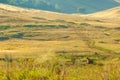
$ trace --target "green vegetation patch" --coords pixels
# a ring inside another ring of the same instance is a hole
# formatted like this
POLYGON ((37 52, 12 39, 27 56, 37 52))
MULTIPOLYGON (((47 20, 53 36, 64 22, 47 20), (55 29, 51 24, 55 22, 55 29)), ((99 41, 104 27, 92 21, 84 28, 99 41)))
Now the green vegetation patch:
POLYGON ((11 26, 7 25, 0 25, 0 30, 5 30, 11 28, 11 26))
POLYGON ((37 25, 30 24, 26 25, 23 25, 23 27, 28 28, 68 28, 70 26, 62 25, 37 25))
POLYGON ((8 40, 9 38, 10 37, 1 36, 0 39, 0 41, 8 40))
POLYGON ((2 35, 1 40, 12 38, 22 38, 24 35, 24 33, 22 32, 15 31, 17 32, 11 31, 3 31, 5 32, 1 32, 0 35, 1 37, 2 35))
POLYGON ((92 26, 90 24, 86 23, 80 23, 81 26, 92 26))
POLYGON ((24 34, 25 33, 20 33, 22 32, 11 35, 12 38, 22 38, 24 34))
POLYGON ((86 59, 88 57, 94 60, 102 60, 106 58, 106 57, 107 56, 103 55, 100 54, 96 52, 92 54, 80 55, 69 54, 65 53, 67 54, 61 53, 59 53, 58 56, 65 59, 69 59, 74 58, 82 60, 82 59, 86 59))

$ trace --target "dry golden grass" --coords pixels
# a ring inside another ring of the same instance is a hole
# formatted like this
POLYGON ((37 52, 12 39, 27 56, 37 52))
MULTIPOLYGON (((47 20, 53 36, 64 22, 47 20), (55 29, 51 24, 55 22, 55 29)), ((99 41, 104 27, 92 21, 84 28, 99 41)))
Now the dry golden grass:
POLYGON ((26 9, 16 7, 8 5, 0 4, 0 80, 119 80, 120 78, 119 73, 120 75, 120 53, 120 31, 119 14, 115 13, 119 10, 119 7, 112 10, 109 10, 104 12, 87 15, 71 14, 66 14, 44 11, 40 10, 26 9), (91 64, 86 64, 85 60, 86 62, 87 56, 95 62, 91 64), (105 16, 112 15, 110 19, 105 16), (99 16, 99 14, 104 14, 101 16, 99 16), (71 64, 75 61, 75 64, 71 64), (108 13, 110 14, 105 14, 108 13))
POLYGON ((0 19, 0 23, 3 24, 12 24, 12 25, 16 24, 19 25, 17 24, 30 23, 45 23, 49 24, 50 23, 54 23, 55 25, 56 21, 57 20, 66 21, 70 22, 81 23, 85 22, 93 25, 104 25, 110 27, 114 27, 119 26, 120 23, 119 22, 120 19, 119 18, 119 7, 111 9, 112 10, 105 11, 98 13, 88 15, 76 14, 65 14, 53 12, 39 10, 29 9, 25 9, 12 6, 8 5, 0 4, 0 17, 1 15, 0 19), (107 14, 108 12, 110 15, 111 16, 106 16, 107 14), (54 21, 55 19, 55 22, 51 22, 52 19, 54 21), (112 17, 112 19, 108 18, 111 17, 112 17), (101 19, 99 18, 101 15, 101 19), (114 16, 117 15, 118 15, 118 16, 114 16))
POLYGON ((21 55, 21 56, 26 54, 27 55, 40 55, 50 53, 54 53, 65 51, 69 53, 77 53, 75 52, 79 53, 81 50, 81 52, 88 48, 83 41, 78 41, 76 40, 72 41, 74 40, 70 41, 41 41, 29 40, 13 39, 12 40, 4 41, 0 41, 0 54, 2 55, 7 54, 11 54, 17 56, 17 55, 21 55), (69 47, 68 45, 69 43, 69 47), (76 47, 77 45, 77 49, 76 47))
POLYGON ((118 6, 118 7, 107 10, 106 10, 92 14, 89 14, 89 16, 101 18, 105 18, 103 19, 108 18, 110 19, 110 18, 114 19, 118 18, 116 19, 120 19, 120 6, 118 6))

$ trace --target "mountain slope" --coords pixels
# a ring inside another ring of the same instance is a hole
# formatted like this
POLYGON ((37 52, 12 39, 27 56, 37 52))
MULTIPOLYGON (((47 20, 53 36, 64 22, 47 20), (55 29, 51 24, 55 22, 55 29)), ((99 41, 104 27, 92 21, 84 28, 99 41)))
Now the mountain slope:
POLYGON ((72 21, 79 20, 79 21, 81 20, 81 16, 77 16, 70 14, 65 14, 54 12, 40 10, 30 9, 22 8, 9 5, 1 4, 0 5, 0 23, 13 23, 11 24, 16 23, 21 23, 21 22, 25 23, 30 22, 34 23, 35 22, 39 23, 40 22, 44 22, 52 20, 63 20, 72 21))
MULTIPOLYGON (((79 14, 66 14, 54 12, 47 11, 41 10, 29 9, 17 7, 9 5, 1 4, 0 5, 0 23, 11 23, 18 24, 31 22, 32 23, 44 23, 51 22, 51 19, 54 23, 56 21, 60 21, 65 22, 63 21, 74 22, 88 22, 88 20, 90 24, 94 23, 92 24, 96 23, 95 21, 97 17, 97 20, 101 20, 101 18, 103 18, 107 19, 112 18, 110 19, 115 18, 118 22, 119 17, 120 13, 119 15, 119 9, 120 11, 119 7, 114 8, 107 10, 92 14, 85 15, 79 14), (95 18, 90 18, 93 17, 95 18)), ((109 19, 108 21, 110 21, 109 19)))
POLYGON ((119 3, 114 0, 0 0, 0 3, 4 3, 18 6, 29 8, 39 9, 51 11, 66 13, 91 13, 107 9, 120 5, 120 3, 119 3), (102 3, 102 7, 101 5, 102 3))
POLYGON ((99 12, 92 14, 87 15, 89 16, 101 18, 111 18, 120 19, 120 7, 115 7, 117 8, 114 8, 107 10, 99 12))
MULTIPOLYGON (((117 51, 119 47, 119 44, 116 44, 118 41, 120 36, 119 29, 119 22, 114 21, 106 18, 105 20, 97 18, 97 19, 92 18, 88 16, 83 16, 76 14, 64 14, 46 11, 30 9, 25 9, 18 7, 8 5, 0 4, 0 39, 1 45, 0 49, 2 49, 2 52, 0 50, 0 53, 5 53, 8 52, 8 53, 11 51, 18 51, 20 54, 22 50, 23 52, 28 53, 29 49, 31 54, 31 52, 31 50, 36 52, 32 52, 33 53, 46 53, 46 45, 48 45, 48 49, 52 47, 51 51, 58 52, 64 51, 62 47, 66 46, 65 47, 66 52, 71 53, 73 52, 78 53, 82 51, 82 52, 88 50, 87 52, 89 52, 88 47, 89 49, 89 46, 93 48, 92 50, 90 48, 90 52, 93 51, 94 48, 100 50, 100 52, 102 49, 103 52, 104 48, 100 47, 99 46, 99 41, 102 45, 104 40, 106 46, 108 46, 109 41, 111 41, 110 43, 116 42, 114 43, 117 45, 114 50, 117 51), (97 48, 95 43, 95 45, 90 43, 94 43, 94 42, 90 40, 94 40, 98 43, 98 47, 97 48), (16 50, 17 43, 20 43, 21 49, 19 46, 16 50), (38 41, 40 41, 40 44, 37 42, 33 42, 37 40, 38 41), (61 48, 59 49, 59 44, 61 44, 61 48), (85 46, 86 47, 81 46, 81 42, 83 46, 84 44, 85 46), (37 43, 38 44, 40 45, 38 49, 37 43), (24 48, 22 45, 24 44, 25 43, 24 48), (16 47, 14 44, 15 41, 16 47), (13 39, 17 39, 17 41, 15 40, 13 39), (1 41, 5 41, 4 43, 1 41), (79 46, 78 48, 75 46, 79 46), (71 48, 73 49, 75 50, 71 50, 71 48), (57 47, 54 46, 58 45, 57 47), (117 42, 113 41, 116 40, 116 41, 117 42), (36 48, 33 47, 37 46, 36 47, 36 48), (58 50, 55 49, 58 48, 58 50), (11 47, 12 44, 12 49, 11 47), (68 46, 69 48, 66 47, 68 46), (42 42, 42 46, 41 44, 42 42), (68 45, 69 43, 69 47, 68 45)), ((111 51, 109 48, 105 48, 106 52, 110 52, 111 51)), ((112 45, 114 45, 113 44, 109 44, 112 45)), ((112 46, 111 49, 113 49, 112 46)))

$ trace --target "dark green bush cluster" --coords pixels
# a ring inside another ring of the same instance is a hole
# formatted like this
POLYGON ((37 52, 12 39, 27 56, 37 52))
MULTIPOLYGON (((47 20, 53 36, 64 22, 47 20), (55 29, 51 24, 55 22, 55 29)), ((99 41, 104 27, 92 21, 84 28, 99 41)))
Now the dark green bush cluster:
POLYGON ((38 27, 41 25, 34 25, 30 24, 28 25, 24 25, 23 27, 29 28, 38 27))
POLYGON ((68 28, 68 26, 64 25, 58 25, 58 28, 68 28))
POLYGON ((22 38, 24 34, 25 33, 16 33, 8 35, 0 36, 0 41, 9 40, 7 39, 14 38, 22 38))
POLYGON ((5 30, 10 28, 12 26, 6 25, 0 25, 0 30, 5 30))
POLYGON ((10 38, 8 37, 2 36, 1 38, 0 36, 0 41, 8 40, 10 38))
POLYGON ((68 26, 64 25, 34 25, 28 24, 30 25, 25 25, 22 27, 29 28, 68 28, 68 26))
POLYGON ((22 33, 17 33, 15 34, 14 34, 10 37, 15 38, 22 38, 24 34, 22 33))

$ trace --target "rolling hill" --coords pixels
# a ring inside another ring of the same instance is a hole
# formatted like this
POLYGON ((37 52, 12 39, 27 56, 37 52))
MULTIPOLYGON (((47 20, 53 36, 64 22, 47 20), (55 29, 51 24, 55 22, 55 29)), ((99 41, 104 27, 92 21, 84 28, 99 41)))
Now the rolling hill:
POLYGON ((112 18, 116 19, 120 19, 120 7, 115 7, 117 8, 114 8, 103 11, 92 14, 90 14, 88 15, 92 17, 105 18, 110 18, 114 19, 112 18))
POLYGON ((28 9, 26 9, 18 7, 8 5, 2 4, 0 4, 0 22, 3 23, 8 22, 6 23, 10 22, 11 24, 11 22, 16 23, 14 22, 18 23, 17 22, 19 23, 24 22, 37 22, 41 21, 54 20, 58 20, 56 19, 61 20, 72 20, 77 19, 77 16, 72 15, 68 14, 64 14, 53 12, 40 10, 28 9))
MULTIPOLYGON (((42 42, 45 41, 48 43, 51 41, 50 43, 51 45, 55 42, 55 46, 57 41, 64 45, 64 42, 61 41, 70 41, 70 42, 72 45, 71 41, 74 41, 79 40, 88 45, 86 47, 85 49, 87 49, 89 45, 89 41, 88 43, 87 40, 92 40, 92 39, 96 41, 96 40, 99 41, 99 39, 105 41, 103 40, 107 41, 108 39, 112 42, 114 42, 114 39, 118 39, 119 41, 119 31, 118 33, 119 27, 119 10, 120 8, 118 7, 108 10, 106 10, 102 12, 86 15, 76 14, 66 14, 54 12, 39 10, 22 8, 9 5, 1 4, 0 5, 0 41, 8 41, 8 42, 15 39, 16 41, 16 39, 22 43, 21 40, 25 40, 25 42, 32 42, 28 40, 38 41, 37 43, 41 42, 43 44, 42 42), (113 33, 114 31, 114 34, 109 38, 110 33, 113 33), (106 13, 109 13, 109 16, 111 16, 111 19, 110 19, 106 13), (98 35, 93 35, 96 34, 98 35), (87 35, 86 33, 87 31, 87 35), (98 36, 99 34, 99 38, 98 36), (100 16, 101 15, 103 16, 100 16), (113 28, 113 31, 112 30, 113 28)), ((39 51, 38 49, 37 47, 37 51, 39 51)), ((5 51, 7 50, 3 50, 3 52, 5 51)), ((9 50, 7 51, 11 51, 13 50, 9 50)), ((54 48, 54 46, 52 47, 54 48)), ((77 46, 77 43, 76 44, 77 46)))
POLYGON ((31 8, 45 10, 58 12, 65 13, 83 13, 85 14, 92 13, 103 10, 109 9, 120 5, 120 2, 119 4, 118 0, 117 1, 113 0, 0 0, 0 3, 4 3, 13 5, 18 6, 29 8, 31 8))
MULTIPOLYGON (((4 4, 0 4, 0 80, 89 80, 120 80, 119 72, 120 74, 120 25, 119 12, 120 8, 118 7, 107 10, 92 14, 85 15, 81 14, 68 14, 39 10, 23 8, 4 4)), ((23 0, 26 1, 28 0, 23 0)))
POLYGON ((75 22, 79 23, 80 22, 89 22, 90 24, 94 24, 98 23, 97 20, 102 20, 98 18, 102 17, 100 18, 105 18, 105 20, 108 19, 107 21, 108 24, 111 24, 108 22, 111 22, 111 20, 109 20, 110 16, 112 20, 113 17, 119 24, 119 7, 114 8, 107 10, 96 13, 86 15, 80 14, 66 14, 54 12, 47 11, 41 10, 30 9, 18 7, 4 4, 0 4, 0 22, 1 24, 5 23, 9 24, 8 23, 14 24, 31 23, 48 23, 46 22, 50 23, 48 22, 53 23, 49 21, 53 21, 55 24, 55 21, 62 21, 75 22), (94 18, 91 18, 92 17, 94 18))

